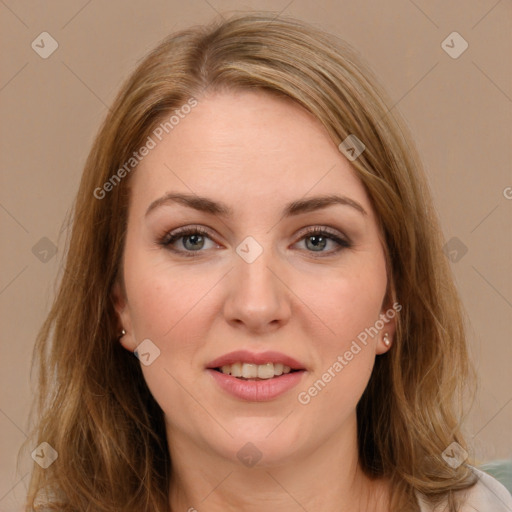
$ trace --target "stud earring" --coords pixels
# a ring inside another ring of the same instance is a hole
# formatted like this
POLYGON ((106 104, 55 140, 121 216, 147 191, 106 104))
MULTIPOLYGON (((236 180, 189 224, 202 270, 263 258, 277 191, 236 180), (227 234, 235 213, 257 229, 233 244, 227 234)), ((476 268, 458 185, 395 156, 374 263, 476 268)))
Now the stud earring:
POLYGON ((119 339, 123 337, 126 333, 126 332, 123 328, 118 338, 119 339))
POLYGON ((388 347, 390 346, 391 342, 389 338, 389 336, 387 332, 384 334, 384 338, 383 340, 385 345, 388 347))

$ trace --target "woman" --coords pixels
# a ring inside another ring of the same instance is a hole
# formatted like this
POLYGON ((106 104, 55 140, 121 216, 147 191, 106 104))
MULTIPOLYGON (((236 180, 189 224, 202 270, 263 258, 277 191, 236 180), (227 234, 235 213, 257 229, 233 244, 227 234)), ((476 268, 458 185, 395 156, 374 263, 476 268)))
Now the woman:
POLYGON ((173 34, 147 56, 123 86, 89 154, 78 193, 66 266, 59 293, 36 344, 40 375, 38 443, 47 442, 58 456, 46 469, 34 466, 27 509, 40 502, 43 510, 145 511, 216 510, 432 511, 436 505, 450 511, 509 509, 512 501, 502 486, 468 464, 458 405, 470 372, 460 302, 442 249, 442 237, 421 166, 408 133, 369 70, 345 43, 295 20, 254 13, 173 34))

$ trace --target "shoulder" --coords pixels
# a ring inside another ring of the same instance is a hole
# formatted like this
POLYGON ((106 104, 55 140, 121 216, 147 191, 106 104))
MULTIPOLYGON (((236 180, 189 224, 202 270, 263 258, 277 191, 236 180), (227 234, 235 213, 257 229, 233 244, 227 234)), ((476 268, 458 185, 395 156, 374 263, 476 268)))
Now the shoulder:
MULTIPOLYGON (((470 511, 474 509, 484 512, 488 510, 494 512, 512 512, 512 496, 504 486, 497 480, 490 475, 480 470, 473 468, 474 473, 478 476, 478 482, 470 489, 466 493, 465 507, 470 511)), ((463 506, 462 512, 467 512, 463 506)))
MULTIPOLYGON (((497 480, 488 474, 473 467, 472 469, 478 479, 477 483, 469 489, 463 491, 462 498, 462 504, 460 512, 512 512, 512 497, 508 490, 497 480)), ((425 501, 418 497, 418 501, 420 505, 421 512, 435 512, 432 508, 427 505, 425 501)))

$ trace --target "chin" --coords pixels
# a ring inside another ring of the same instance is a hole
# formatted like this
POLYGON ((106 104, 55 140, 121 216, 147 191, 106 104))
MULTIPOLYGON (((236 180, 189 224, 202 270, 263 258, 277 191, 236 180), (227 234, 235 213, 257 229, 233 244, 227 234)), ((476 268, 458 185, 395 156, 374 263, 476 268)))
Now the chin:
POLYGON ((250 467, 256 466, 269 468, 291 463, 295 459, 300 457, 301 447, 305 449, 304 440, 298 434, 277 426, 282 419, 278 421, 273 420, 271 428, 267 428, 270 422, 266 421, 258 429, 254 424, 249 428, 242 429, 240 425, 237 431, 231 431, 233 438, 224 437, 225 443, 223 447, 217 445, 212 448, 217 451, 221 451, 223 456, 227 455, 235 464, 250 467))

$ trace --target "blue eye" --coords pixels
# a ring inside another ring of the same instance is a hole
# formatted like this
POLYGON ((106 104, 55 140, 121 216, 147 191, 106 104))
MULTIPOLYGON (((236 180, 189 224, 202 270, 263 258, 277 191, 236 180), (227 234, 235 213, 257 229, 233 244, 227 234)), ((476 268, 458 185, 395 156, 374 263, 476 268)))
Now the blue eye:
POLYGON ((300 241, 305 240, 306 242, 306 247, 312 248, 312 252, 331 254, 336 253, 344 248, 348 248, 351 247, 351 243, 347 240, 343 239, 336 234, 322 227, 315 227, 302 234, 300 241), (330 251, 323 251, 329 241, 333 242, 339 247, 330 251), (311 242, 309 247, 307 242, 311 242))
MULTIPOLYGON (((159 240, 159 244, 175 253, 188 257, 194 257, 199 255, 205 247, 206 240, 213 241, 208 230, 200 226, 191 226, 182 228, 166 234, 159 240), (172 247, 181 239, 181 248, 172 247)), ((298 241, 305 240, 309 252, 327 256, 335 254, 345 248, 350 248, 353 244, 325 228, 317 226, 302 233, 301 237, 298 241), (333 242, 338 247, 329 251, 323 251, 329 242, 333 242)))
POLYGON ((210 239, 208 231, 200 226, 192 226, 190 227, 180 228, 173 232, 167 234, 158 242, 163 246, 174 252, 182 254, 188 257, 196 255, 189 252, 200 252, 204 245, 206 239, 210 239), (172 245, 175 243, 182 238, 181 244, 185 250, 184 251, 173 248, 172 245), (190 244, 185 242, 190 241, 190 244))

